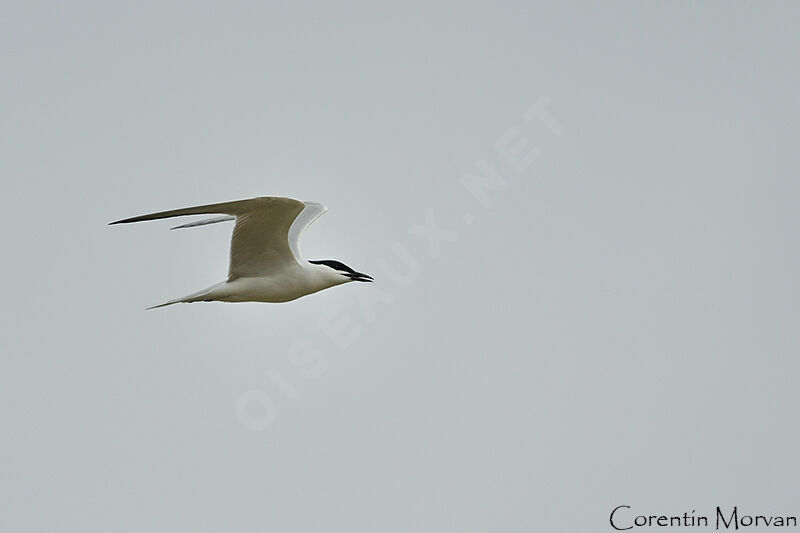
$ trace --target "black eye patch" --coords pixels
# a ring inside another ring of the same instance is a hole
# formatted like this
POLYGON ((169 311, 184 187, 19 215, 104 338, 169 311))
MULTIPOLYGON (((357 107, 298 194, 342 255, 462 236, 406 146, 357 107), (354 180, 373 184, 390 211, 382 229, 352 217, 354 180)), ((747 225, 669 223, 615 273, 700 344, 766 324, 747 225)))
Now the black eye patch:
POLYGON ((338 271, 345 272, 350 274, 357 275, 358 273, 351 268, 344 264, 338 261, 334 260, 317 260, 315 261, 309 261, 310 263, 315 264, 322 264, 334 269, 338 271))

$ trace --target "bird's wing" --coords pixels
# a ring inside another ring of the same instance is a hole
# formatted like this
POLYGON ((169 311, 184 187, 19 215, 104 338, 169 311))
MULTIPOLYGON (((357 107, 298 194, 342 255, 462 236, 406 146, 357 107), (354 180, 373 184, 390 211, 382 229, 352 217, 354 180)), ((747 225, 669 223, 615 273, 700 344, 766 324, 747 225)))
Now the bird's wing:
MULTIPOLYGON (((276 197, 261 197, 251 199, 165 211, 112 222, 112 224, 127 223, 198 214, 223 214, 235 217, 235 224, 231 241, 229 273, 229 281, 241 277, 255 277, 267 275, 299 265, 300 257, 295 258, 296 238, 292 241, 295 245, 290 245, 290 229, 298 215, 306 209, 306 204, 290 198, 276 197)), ((223 221, 224 217, 216 217, 213 222, 223 221)), ((311 222, 303 224, 303 229, 311 222)))
MULTIPOLYGON (((293 254, 299 263, 302 259, 302 256, 299 245, 299 240, 306 229, 317 219, 325 213, 328 209, 325 205, 314 202, 303 202, 306 206, 295 219, 290 228, 288 236, 289 244, 293 254)), ((234 220, 236 216, 227 216, 214 217, 184 224, 170 228, 173 230, 201 226, 234 220)))
POLYGON ((304 231, 316 220, 325 213, 328 209, 325 205, 314 202, 304 202, 305 206, 303 210, 295 219, 290 228, 288 235, 288 240, 291 251, 298 262, 303 260, 299 245, 299 241, 304 231))

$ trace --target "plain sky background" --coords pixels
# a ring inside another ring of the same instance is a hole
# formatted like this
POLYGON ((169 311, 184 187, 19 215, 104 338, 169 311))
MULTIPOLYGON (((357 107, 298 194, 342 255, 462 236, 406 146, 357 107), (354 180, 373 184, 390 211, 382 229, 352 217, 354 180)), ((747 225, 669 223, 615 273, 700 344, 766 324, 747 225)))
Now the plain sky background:
POLYGON ((0 162, 3 241, 0 380, 0 531, 139 532, 454 532, 607 531, 610 509, 623 503, 644 514, 713 513, 716 504, 754 513, 798 514, 800 432, 797 428, 800 329, 798 171, 800 7, 794 2, 394 3, 22 2, 0 3, 0 162), (349 284, 286 304, 195 304, 145 311, 146 307, 224 280, 230 224, 170 232, 171 220, 111 228, 107 222, 145 212, 256 196, 279 195, 324 202, 331 210, 306 233, 302 247, 308 259, 336 259, 377 277, 375 284, 349 284), (508 183, 484 206, 459 183, 483 157, 508 183), (494 143, 510 130, 541 151, 531 167, 520 173, 498 155, 494 143), (427 216, 459 236, 433 247, 416 229, 427 216), (560 136, 522 114, 542 98, 563 129, 560 136), (255 398, 275 407, 269 428, 253 431, 243 419, 271 420, 255 398))

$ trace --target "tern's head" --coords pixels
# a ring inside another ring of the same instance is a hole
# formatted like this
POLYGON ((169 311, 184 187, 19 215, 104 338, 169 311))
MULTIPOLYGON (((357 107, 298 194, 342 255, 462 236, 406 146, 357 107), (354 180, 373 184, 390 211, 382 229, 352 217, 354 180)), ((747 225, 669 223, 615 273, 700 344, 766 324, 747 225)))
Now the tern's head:
POLYGON ((317 260, 308 262, 313 264, 318 265, 329 270, 331 274, 342 277, 342 283, 351 281, 372 282, 373 278, 366 274, 358 272, 346 265, 336 260, 317 260))

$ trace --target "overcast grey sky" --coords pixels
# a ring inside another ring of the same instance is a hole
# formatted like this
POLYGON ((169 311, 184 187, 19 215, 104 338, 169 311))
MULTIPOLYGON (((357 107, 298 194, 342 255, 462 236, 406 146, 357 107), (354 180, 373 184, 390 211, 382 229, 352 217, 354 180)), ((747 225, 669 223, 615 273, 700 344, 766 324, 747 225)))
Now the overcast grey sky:
POLYGON ((799 5, 792 2, 735 2, 399 3, 141 2, 8 2, 0 4, 0 166, 5 256, 0 371, 0 531, 139 532, 452 532, 607 531, 610 510, 623 503, 644 514, 711 513, 718 504, 756 513, 798 514, 798 288, 799 5), (321 202, 331 209, 303 237, 308 259, 337 259, 377 278, 375 284, 348 284, 286 304, 195 304, 145 311, 146 307, 225 279, 230 225, 169 232, 169 221, 108 228, 109 221, 157 210, 276 194, 321 202), (464 187, 488 167, 493 188, 464 187))

